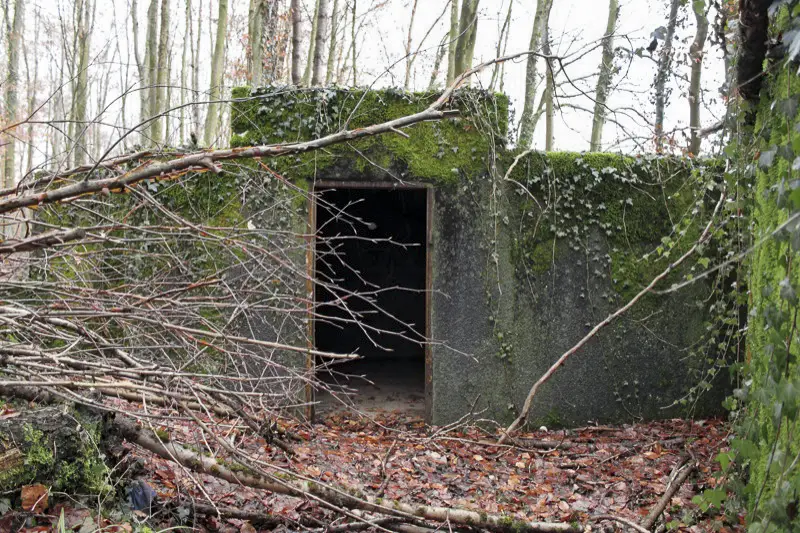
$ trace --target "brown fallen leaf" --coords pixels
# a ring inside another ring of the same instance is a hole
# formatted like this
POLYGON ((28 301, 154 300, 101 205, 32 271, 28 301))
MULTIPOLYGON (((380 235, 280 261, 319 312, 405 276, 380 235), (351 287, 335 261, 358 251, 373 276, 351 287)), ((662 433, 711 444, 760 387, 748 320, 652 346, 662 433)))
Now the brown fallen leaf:
POLYGON ((40 513, 48 508, 48 491, 47 487, 41 484, 23 486, 21 490, 21 505, 24 510, 40 513))

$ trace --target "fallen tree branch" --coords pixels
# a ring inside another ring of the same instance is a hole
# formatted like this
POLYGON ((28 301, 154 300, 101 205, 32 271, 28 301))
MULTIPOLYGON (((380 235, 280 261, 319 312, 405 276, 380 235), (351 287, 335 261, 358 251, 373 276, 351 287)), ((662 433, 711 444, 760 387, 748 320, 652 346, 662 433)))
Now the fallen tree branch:
POLYGON ((12 239, 4 241, 0 245, 0 254, 9 254, 30 251, 58 245, 67 242, 82 239, 85 235, 85 231, 80 228, 68 230, 56 230, 36 235, 23 240, 18 240, 12 239))
POLYGON ((269 479, 262 476, 232 470, 226 462, 200 455, 173 441, 163 442, 140 427, 133 421, 117 416, 112 424, 124 438, 165 459, 176 462, 196 472, 206 474, 236 484, 301 498, 313 497, 343 508, 355 509, 402 518, 416 518, 482 528, 494 531, 506 531, 513 528, 517 531, 545 533, 577 533, 581 531, 580 527, 565 523, 533 522, 512 519, 509 517, 462 509, 409 504, 396 501, 384 501, 361 494, 355 496, 348 492, 332 488, 321 483, 298 479, 293 480, 269 479))
MULTIPOLYGON (((27 190, 25 195, 10 196, 0 201, 0 214, 26 207, 32 207, 69 200, 84 195, 105 192, 120 192, 146 179, 162 179, 191 171, 202 172, 212 170, 216 173, 219 169, 216 163, 222 161, 295 155, 320 149, 336 144, 387 133, 396 133, 403 128, 423 122, 461 116, 458 109, 443 109, 450 100, 454 92, 471 76, 492 65, 529 55, 535 55, 549 59, 554 58, 532 51, 525 51, 487 61, 464 72, 426 109, 417 113, 361 128, 340 131, 320 138, 301 142, 264 145, 249 147, 202 151, 188 154, 163 162, 145 162, 137 168, 123 174, 104 178, 86 179, 67 185, 40 192, 27 190)), ((80 174, 80 170, 71 170, 62 174, 80 174)))
POLYGON ((647 529, 646 529, 632 521, 624 518, 613 515, 604 514, 604 515, 593 516, 593 520, 597 521, 601 521, 606 520, 615 521, 624 525, 640 533, 652 533, 647 529))
POLYGON ((665 492, 641 524, 646 531, 650 531, 674 495, 681 487, 692 472, 694 472, 697 466, 696 463, 686 466, 684 460, 676 466, 671 477, 672 481, 665 492), (676 476, 675 474, 680 471, 676 476))
POLYGON ((572 355, 578 351, 602 329, 624 314, 649 292, 662 280, 694 253, 698 247, 706 242, 710 236, 714 221, 727 195, 722 192, 708 223, 699 237, 692 247, 673 263, 669 264, 666 269, 651 280, 649 284, 638 293, 626 304, 615 311, 598 324, 577 343, 561 355, 556 361, 534 384, 527 396, 520 414, 505 430, 498 442, 502 444, 518 429, 526 422, 529 413, 534 399, 540 387, 552 377, 555 373, 572 355))

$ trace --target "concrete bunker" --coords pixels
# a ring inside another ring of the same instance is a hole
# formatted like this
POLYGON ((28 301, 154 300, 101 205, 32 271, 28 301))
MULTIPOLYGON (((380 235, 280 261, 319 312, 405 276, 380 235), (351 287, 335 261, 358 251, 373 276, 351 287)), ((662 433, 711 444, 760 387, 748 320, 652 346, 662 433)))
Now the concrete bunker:
POLYGON ((359 354, 361 359, 337 364, 315 361, 318 376, 335 396, 321 393, 322 411, 333 401, 347 397, 359 408, 368 410, 374 407, 422 410, 425 394, 426 360, 429 319, 428 275, 429 189, 417 186, 399 187, 377 184, 367 188, 364 183, 320 183, 315 188, 315 232, 314 275, 316 280, 314 296, 314 345, 320 351, 359 354))
MULTIPOLYGON (((390 203, 379 194, 396 194, 404 187, 425 191, 427 209, 424 416, 428 423, 442 426, 472 415, 506 424, 514 419, 532 384, 590 328, 621 306, 692 245, 702 228, 698 226, 716 202, 713 185, 723 170, 717 162, 665 157, 596 153, 526 152, 507 148, 508 101, 504 96, 468 89, 455 94, 448 104, 459 116, 413 125, 402 132, 362 138, 287 157, 266 157, 253 167, 252 178, 275 184, 275 198, 286 208, 278 218, 258 222, 266 229, 281 229, 315 248, 316 217, 325 216, 315 199, 327 197, 340 203, 364 199, 351 207, 366 223, 375 222, 390 203)), ((550 426, 672 417, 689 407, 696 416, 718 413, 727 387, 724 350, 718 349, 706 302, 716 288, 705 278, 681 291, 647 295, 631 310, 588 343, 537 395, 530 423, 550 426)), ((426 108, 437 98, 437 94, 335 89, 290 90, 238 88, 232 116, 232 147, 298 142, 403 117, 426 108)), ((351 351, 335 334, 308 327, 309 346, 336 351, 351 351)), ((296 271, 313 271, 318 265, 303 244, 292 258, 296 271)), ((688 264, 661 282, 665 288, 692 273, 688 264)), ((715 260, 712 247, 706 247, 704 262, 715 260)), ((305 404, 317 402, 306 384, 305 404)), ((305 359, 305 371, 315 373, 314 361, 305 359)), ((359 351, 370 362, 366 343, 359 351)), ((346 372, 369 375, 369 368, 346 372)), ((264 324, 265 338, 275 329, 264 324)), ((313 282, 300 294, 311 294, 313 282)), ((310 326, 321 325, 310 316, 310 326)))

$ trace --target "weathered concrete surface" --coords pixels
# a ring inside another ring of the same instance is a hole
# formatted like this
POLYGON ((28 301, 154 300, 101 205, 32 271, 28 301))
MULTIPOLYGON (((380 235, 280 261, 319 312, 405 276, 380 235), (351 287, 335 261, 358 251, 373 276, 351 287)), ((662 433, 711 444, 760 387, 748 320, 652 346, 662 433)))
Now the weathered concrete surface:
MULTIPOLYGON (((559 356, 612 311, 622 305, 677 255, 691 244, 703 222, 703 207, 709 200, 702 165, 680 160, 641 161, 608 154, 530 154, 504 179, 514 155, 504 150, 505 120, 497 118, 497 106, 491 115, 502 127, 487 127, 479 97, 460 100, 469 112, 460 120, 409 127, 410 138, 385 136, 279 163, 283 175, 310 189, 317 180, 417 182, 433 186, 431 331, 434 344, 432 348, 429 422, 440 425, 462 418, 473 407, 480 417, 506 423, 515 417, 531 385, 559 356), (693 207, 700 216, 685 218, 693 207)), ((530 420, 536 425, 574 425, 592 421, 625 421, 673 416, 678 409, 665 409, 698 383, 709 355, 690 351, 704 337, 708 315, 702 303, 710 289, 704 282, 670 296, 648 296, 633 311, 602 332, 570 360, 538 394, 530 420)), ((307 92, 287 106, 291 117, 278 119, 271 113, 287 95, 262 93, 265 105, 252 100, 242 112, 247 119, 233 122, 239 145, 251 138, 298 140, 340 126, 354 100, 345 94, 325 95, 325 106, 315 105, 307 92), (323 115, 302 119, 303 112, 323 115)), ((356 114, 362 122, 386 120, 426 104, 430 96, 388 93, 375 96, 356 114)), ((719 412, 724 390, 720 372, 718 387, 704 395, 694 407, 696 414, 719 412)))

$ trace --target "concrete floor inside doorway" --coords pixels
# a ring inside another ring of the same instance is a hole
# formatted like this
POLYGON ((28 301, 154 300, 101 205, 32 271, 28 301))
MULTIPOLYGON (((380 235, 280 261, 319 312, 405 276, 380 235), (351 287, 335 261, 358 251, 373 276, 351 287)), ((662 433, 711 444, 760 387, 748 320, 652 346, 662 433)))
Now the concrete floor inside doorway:
POLYGON ((314 334, 316 349, 323 351, 360 354, 361 359, 328 366, 319 361, 317 375, 325 390, 317 391, 315 413, 320 416, 343 410, 351 410, 373 415, 383 411, 400 411, 423 418, 425 411, 425 353, 427 264, 428 190, 343 187, 317 188, 315 275, 316 273, 314 334))

